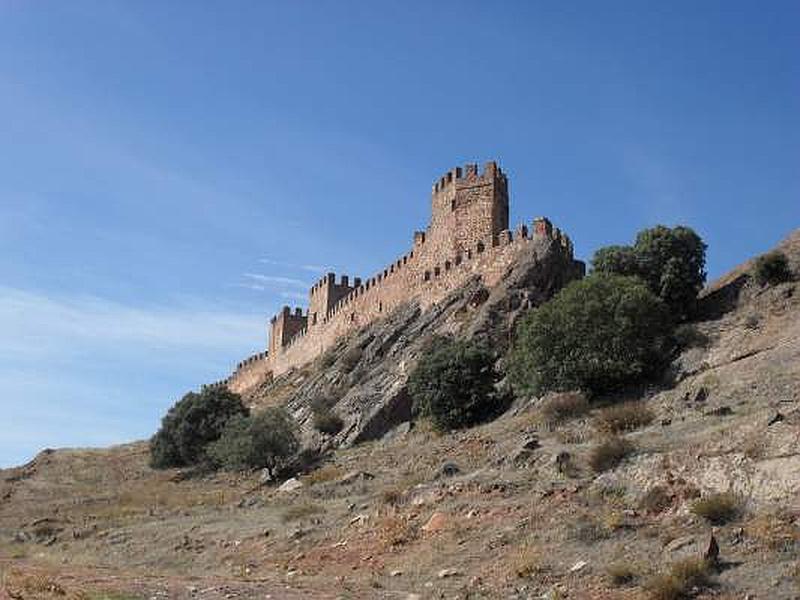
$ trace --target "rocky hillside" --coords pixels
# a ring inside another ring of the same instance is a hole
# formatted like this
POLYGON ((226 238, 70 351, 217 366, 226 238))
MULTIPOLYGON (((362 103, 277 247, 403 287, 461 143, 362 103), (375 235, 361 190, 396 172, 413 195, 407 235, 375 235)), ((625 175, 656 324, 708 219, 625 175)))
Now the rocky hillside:
MULTIPOLYGON (((648 598, 787 599, 800 597, 800 453, 800 292, 797 281, 762 288, 753 281, 749 262, 707 287, 701 299, 702 313, 692 344, 673 362, 672 381, 630 397, 623 410, 584 402, 576 393, 521 400, 500 419, 473 429, 441 435, 422 425, 401 427, 409 412, 403 382, 426 336, 446 332, 483 336, 501 348, 520 309, 548 297, 558 283, 546 275, 557 266, 555 258, 517 265, 500 288, 489 292, 473 282, 429 314, 408 306, 348 340, 319 363, 258 387, 250 396, 251 403, 286 402, 303 422, 308 445, 329 450, 320 466, 280 485, 262 482, 259 475, 190 477, 181 471, 151 471, 144 442, 105 450, 65 450, 43 453, 26 466, 0 472, 0 597, 27 598, 389 598, 570 598, 575 599, 648 598), (346 423, 337 437, 319 436, 309 425, 309 403, 324 396, 346 423), (618 428, 627 452, 616 465, 606 433, 618 428), (709 555, 711 568, 699 567, 703 555, 709 555)), ((781 244, 796 273, 800 272, 800 230, 781 244)))
POLYGON ((502 355, 508 346, 511 330, 522 311, 545 301, 571 280, 583 276, 584 265, 574 260, 559 242, 543 237, 532 243, 494 289, 485 288, 477 276, 431 309, 424 311, 416 304, 403 305, 385 318, 342 340, 317 362, 272 381, 265 381, 244 395, 251 405, 258 406, 276 402, 287 405, 301 425, 308 447, 325 449, 379 438, 395 427, 411 419, 411 403, 406 391, 407 379, 426 343, 435 335, 451 335, 481 339, 502 355), (317 434, 311 425, 311 407, 320 402, 344 420, 344 429, 333 439, 317 434))

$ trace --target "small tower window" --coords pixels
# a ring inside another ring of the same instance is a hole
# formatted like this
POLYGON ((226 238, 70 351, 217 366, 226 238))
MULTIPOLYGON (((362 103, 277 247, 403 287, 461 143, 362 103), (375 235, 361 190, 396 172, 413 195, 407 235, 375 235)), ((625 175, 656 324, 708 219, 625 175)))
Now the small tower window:
POLYGON ((482 253, 485 249, 483 242, 478 242, 477 247, 477 251, 478 253, 482 253))

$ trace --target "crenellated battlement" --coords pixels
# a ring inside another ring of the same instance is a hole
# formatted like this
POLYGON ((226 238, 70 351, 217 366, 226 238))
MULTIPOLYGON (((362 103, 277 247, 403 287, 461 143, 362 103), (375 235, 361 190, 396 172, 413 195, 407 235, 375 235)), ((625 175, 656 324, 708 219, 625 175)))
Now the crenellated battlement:
POLYGON ((496 181, 507 182, 506 176, 495 161, 489 161, 484 164, 483 171, 479 173, 477 164, 473 163, 469 163, 463 167, 455 167, 438 179, 432 186, 432 194, 439 194, 461 186, 489 185, 496 181))
POLYGON ((573 249, 571 240, 543 216, 529 223, 522 223, 512 230, 508 227, 508 189, 506 176, 497 164, 491 160, 479 171, 476 163, 452 169, 433 185, 430 223, 425 230, 415 232, 410 250, 366 279, 328 272, 310 287, 308 309, 286 306, 270 320, 268 352, 261 352, 238 364, 236 373, 225 382, 230 387, 240 389, 265 369, 276 375, 307 363, 333 345, 342 335, 373 322, 404 302, 417 301, 424 308, 436 303, 472 277, 479 275, 487 286, 495 285, 522 252, 560 252, 571 260, 573 249))

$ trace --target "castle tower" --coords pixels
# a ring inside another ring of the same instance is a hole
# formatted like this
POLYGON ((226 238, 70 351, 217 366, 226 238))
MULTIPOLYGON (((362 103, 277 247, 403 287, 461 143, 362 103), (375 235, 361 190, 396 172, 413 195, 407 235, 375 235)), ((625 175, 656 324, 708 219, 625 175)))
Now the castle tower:
POLYGON ((345 297, 352 292, 354 288, 359 286, 361 282, 359 278, 354 279, 353 285, 350 284, 349 277, 346 275, 341 276, 339 284, 335 282, 335 273, 327 273, 324 278, 319 281, 311 288, 309 296, 309 307, 308 324, 312 327, 320 323, 326 318, 328 313, 335 305, 339 300, 345 297))
POLYGON ((431 221, 425 239, 427 252, 447 256, 453 256, 475 250, 480 244, 485 247, 491 247, 500 232, 507 229, 509 218, 507 177, 494 161, 485 163, 483 172, 479 174, 477 164, 467 164, 464 169, 454 168, 434 184, 432 192, 432 208, 431 221))
POLYGON ((301 308, 296 308, 293 314, 288 306, 284 306, 281 312, 271 319, 269 333, 269 354, 275 357, 287 343, 307 326, 307 317, 303 315, 301 308))

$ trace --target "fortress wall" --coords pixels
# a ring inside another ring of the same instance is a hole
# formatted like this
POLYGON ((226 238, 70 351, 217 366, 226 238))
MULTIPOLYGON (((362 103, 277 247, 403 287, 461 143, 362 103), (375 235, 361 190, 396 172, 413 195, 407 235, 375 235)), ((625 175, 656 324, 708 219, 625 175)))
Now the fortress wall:
POLYGON ((270 373, 271 369, 268 352, 262 352, 253 355, 238 364, 236 369, 232 375, 224 382, 232 392, 241 394, 245 391, 254 387, 270 373))
POLYGON ((466 283, 473 276, 479 276, 488 287, 495 286, 512 265, 519 254, 538 244, 544 248, 544 243, 556 239, 571 255, 571 243, 559 230, 540 226, 535 223, 530 235, 526 226, 518 227, 515 234, 507 230, 500 233, 496 240, 481 240, 465 254, 445 260, 436 260, 434 256, 430 256, 418 245, 413 256, 406 255, 358 287, 348 296, 338 301, 317 326, 305 329, 279 352, 269 358, 269 368, 275 376, 311 361, 333 345, 343 335, 360 328, 387 314, 403 302, 418 300, 424 309, 443 299, 455 289, 466 283), (430 278, 424 279, 426 271, 430 278))

